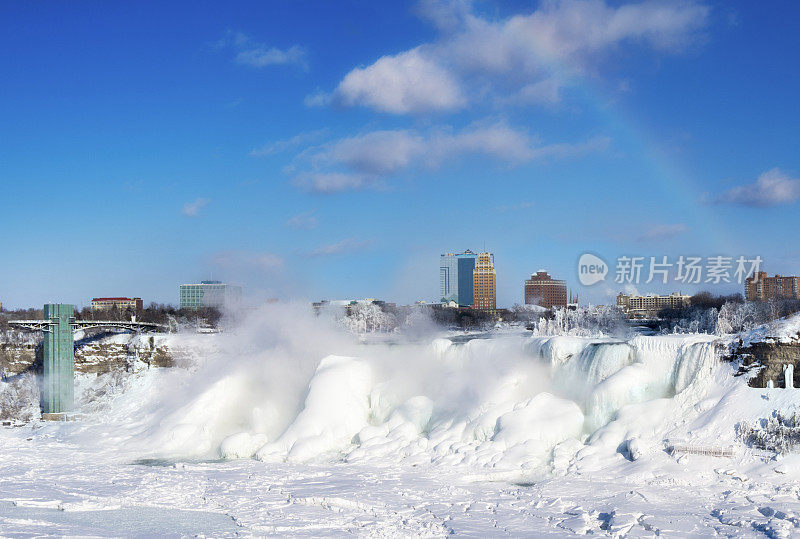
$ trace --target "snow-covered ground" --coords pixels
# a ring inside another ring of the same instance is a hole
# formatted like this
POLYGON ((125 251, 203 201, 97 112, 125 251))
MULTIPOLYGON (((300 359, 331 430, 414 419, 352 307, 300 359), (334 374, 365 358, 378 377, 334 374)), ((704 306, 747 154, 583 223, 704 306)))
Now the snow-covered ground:
POLYGON ((458 344, 440 336, 412 342, 363 343, 313 317, 281 307, 259 313, 232 333, 182 338, 182 347, 196 351, 191 368, 141 368, 134 372, 79 376, 77 420, 0 429, 0 535, 28 534, 111 535, 196 534, 221 535, 458 535, 479 536, 582 533, 679 536, 742 535, 788 536, 800 529, 800 454, 778 456, 746 446, 737 435, 740 421, 753 426, 778 410, 788 414, 800 410, 800 390, 750 388, 732 365, 718 362, 715 338, 705 335, 637 337, 625 341, 609 338, 533 337, 519 330, 458 344), (699 451, 733 456, 692 454, 699 451))
POLYGON ((742 339, 744 347, 753 343, 760 342, 800 343, 800 315, 796 315, 776 320, 770 323, 758 326, 737 336, 742 339))

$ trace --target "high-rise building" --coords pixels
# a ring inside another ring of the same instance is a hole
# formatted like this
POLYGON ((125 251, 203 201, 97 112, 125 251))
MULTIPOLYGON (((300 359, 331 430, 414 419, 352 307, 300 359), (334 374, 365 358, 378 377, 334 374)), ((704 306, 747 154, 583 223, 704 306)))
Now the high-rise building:
POLYGON ((180 307, 182 308, 195 310, 204 307, 212 307, 222 309, 234 309, 239 307, 241 303, 242 290, 240 286, 235 286, 224 283, 220 281, 202 281, 198 284, 184 284, 180 285, 180 307))
POLYGON ((462 253, 454 254, 450 253, 442 254, 440 258, 440 303, 454 302, 461 306, 471 306, 473 302, 473 272, 477 255, 469 250, 462 253))
POLYGON ((525 281, 524 290, 524 302, 528 305, 538 305, 549 309, 553 307, 567 307, 567 289, 566 282, 562 280, 555 280, 544 270, 540 270, 536 273, 531 275, 531 278, 525 281))
POLYGON ((775 275, 774 277, 768 277, 766 272, 760 271, 745 280, 745 298, 749 301, 760 301, 772 299, 800 299, 800 277, 775 275))
POLYGON ((493 262, 493 255, 487 252, 478 254, 476 263, 473 272, 473 308, 480 309, 492 310, 496 309, 496 274, 493 262))

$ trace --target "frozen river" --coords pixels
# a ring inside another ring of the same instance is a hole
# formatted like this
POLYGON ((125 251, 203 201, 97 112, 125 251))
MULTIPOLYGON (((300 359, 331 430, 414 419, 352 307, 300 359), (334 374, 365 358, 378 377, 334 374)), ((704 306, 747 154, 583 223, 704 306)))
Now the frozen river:
POLYGON ((478 537, 582 533, 683 536, 757 535, 794 531, 800 509, 797 482, 775 481, 773 470, 762 465, 767 481, 728 471, 738 466, 729 461, 700 456, 685 466, 664 455, 657 466, 621 461, 600 472, 548 478, 532 483, 522 483, 511 474, 485 472, 469 474, 434 466, 405 466, 387 462, 368 465, 343 463, 319 464, 264 463, 253 460, 202 462, 151 462, 135 464, 120 462, 111 455, 94 455, 42 433, 31 441, 18 436, 20 429, 3 429, 0 441, 0 532, 5 536, 26 535, 177 536, 201 534, 215 536, 250 535, 331 536, 442 536, 450 534, 478 537))

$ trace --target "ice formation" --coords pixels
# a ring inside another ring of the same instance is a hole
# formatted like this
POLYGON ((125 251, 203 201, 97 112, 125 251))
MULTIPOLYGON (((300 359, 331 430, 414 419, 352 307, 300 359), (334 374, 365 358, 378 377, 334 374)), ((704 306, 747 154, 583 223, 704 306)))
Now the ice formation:
MULTIPOLYGON (((632 460, 663 444, 669 430, 705 410, 708 390, 715 373, 719 373, 714 336, 704 334, 640 336, 625 339, 533 335, 522 330, 492 333, 491 338, 455 339, 442 336, 412 341, 360 341, 300 309, 292 317, 280 310, 247 322, 234 333, 213 336, 214 350, 199 355, 193 368, 163 369, 115 382, 117 389, 97 389, 94 380, 77 392, 87 397, 80 410, 94 414, 102 411, 108 423, 121 424, 114 435, 130 437, 125 447, 140 454, 181 458, 254 459, 271 462, 406 462, 502 469, 558 471, 579 461, 589 463, 597 452, 605 458, 619 453, 632 460)), ((204 347, 184 341, 183 346, 198 350, 204 347)))
POLYGON ((344 461, 348 462, 399 461, 507 469, 552 470, 593 444, 608 445, 611 438, 623 436, 616 444, 627 443, 627 456, 638 457, 643 442, 634 440, 642 425, 626 426, 623 434, 610 434, 609 425, 624 420, 626 407, 649 402, 654 422, 665 413, 661 403, 709 379, 716 362, 711 336, 639 336, 626 341, 565 336, 532 337, 521 332, 458 343, 442 337, 421 343, 361 344, 320 333, 308 342, 274 328, 243 346, 241 334, 221 346, 220 354, 192 372, 174 375, 170 397, 152 405, 153 421, 135 436, 143 448, 155 453, 196 457, 251 458, 273 462, 344 461))

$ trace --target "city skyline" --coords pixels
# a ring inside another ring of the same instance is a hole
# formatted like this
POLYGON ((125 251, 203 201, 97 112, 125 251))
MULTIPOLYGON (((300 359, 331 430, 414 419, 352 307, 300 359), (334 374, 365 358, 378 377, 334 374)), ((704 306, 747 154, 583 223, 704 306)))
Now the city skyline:
MULTIPOLYGON (((610 281, 590 287, 577 285, 577 259, 590 251, 610 262, 621 256, 761 256, 768 274, 800 274, 800 251, 774 231, 792 230, 798 216, 800 157, 798 152, 800 36, 792 30, 798 7, 689 0, 675 3, 465 2, 282 4, 239 3, 233 6, 143 2, 134 5, 5 3, 0 9, 0 42, 15 53, 0 58, 4 144, 0 146, 0 176, 4 189, 0 226, 6 232, 0 262, 0 300, 9 310, 53 301, 86 305, 92 297, 136 296, 154 302, 178 304, 177 284, 213 278, 242 285, 253 298, 379 297, 402 304, 440 299, 430 261, 447 249, 473 245, 497 255, 497 303, 506 306, 522 302, 521 283, 541 266, 560 278, 586 302, 611 305, 622 286, 610 281)), ((682 286, 682 292, 741 293, 739 283, 682 286)), ((671 293, 677 285, 654 283, 638 286, 639 293, 671 293)))

